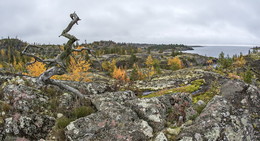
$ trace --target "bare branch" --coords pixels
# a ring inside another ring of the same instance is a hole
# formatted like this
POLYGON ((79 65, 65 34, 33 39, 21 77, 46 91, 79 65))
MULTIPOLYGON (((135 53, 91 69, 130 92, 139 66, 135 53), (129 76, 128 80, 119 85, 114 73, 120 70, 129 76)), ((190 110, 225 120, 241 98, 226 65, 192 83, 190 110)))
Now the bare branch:
POLYGON ((62 36, 69 39, 65 45, 64 47, 65 49, 60 54, 55 57, 55 59, 45 59, 45 60, 33 54, 28 53, 28 48, 33 47, 37 47, 39 46, 27 45, 25 48, 22 52, 23 55, 26 55, 35 59, 34 62, 28 63, 30 64, 34 63, 37 61, 47 64, 49 63, 51 68, 50 68, 44 72, 39 76, 37 81, 38 81, 39 84, 51 84, 56 85, 71 92, 75 94, 81 98, 83 98, 85 97, 81 92, 76 89, 72 87, 61 83, 57 80, 50 79, 52 76, 57 75, 61 75, 66 73, 66 59, 70 56, 73 51, 79 52, 85 50, 87 50, 90 54, 96 58, 96 56, 91 52, 93 52, 90 48, 74 49, 73 50, 73 46, 74 42, 78 40, 76 37, 68 33, 72 28, 80 19, 75 12, 71 14, 70 15, 70 16, 72 20, 64 30, 60 36, 62 36))
POLYGON ((65 73, 66 71, 64 68, 55 66, 53 67, 51 67, 51 68, 47 70, 38 77, 40 78, 38 78, 40 82, 47 82, 47 80, 49 80, 52 76, 57 75, 61 75, 65 73))
POLYGON ((70 16, 72 20, 66 28, 65 28, 60 36, 63 36, 71 40, 74 39, 75 41, 78 40, 75 36, 68 34, 69 30, 70 31, 74 24, 79 24, 77 23, 80 19, 81 20, 75 12, 71 14, 70 15, 70 16))
POLYGON ((28 48, 37 48, 44 49, 41 47, 37 46, 28 44, 22 52, 22 54, 27 56, 32 57, 35 59, 34 61, 26 64, 27 65, 31 65, 35 63, 36 61, 46 63, 46 64, 50 63, 54 63, 55 61, 55 59, 48 59, 44 60, 41 58, 33 54, 27 53, 28 48))
POLYGON ((77 49, 73 49, 73 51, 78 52, 82 52, 80 51, 87 50, 90 54, 91 51, 95 51, 93 50, 92 50, 89 48, 84 47, 86 48, 77 49))
POLYGON ((95 51, 89 48, 85 47, 86 48, 77 49, 73 49, 73 51, 78 52, 80 52, 84 50, 87 50, 89 54, 91 54, 98 62, 100 66, 102 66, 100 61, 99 60, 96 56, 96 55, 92 53, 95 52, 95 51))
POLYGON ((22 54, 30 57, 32 57, 36 60, 34 62, 38 61, 41 62, 44 60, 39 57, 29 53, 27 53, 27 50, 31 47, 37 48, 41 48, 42 47, 35 46, 28 44, 22 52, 22 54))
POLYGON ((81 98, 85 98, 87 96, 84 96, 81 92, 74 88, 68 85, 63 84, 59 82, 56 80, 50 80, 50 83, 54 85, 59 86, 59 87, 67 90, 74 93, 75 94, 79 97, 81 98))
POLYGON ((34 64, 36 61, 36 60, 35 58, 33 62, 30 62, 26 63, 26 66, 34 64))

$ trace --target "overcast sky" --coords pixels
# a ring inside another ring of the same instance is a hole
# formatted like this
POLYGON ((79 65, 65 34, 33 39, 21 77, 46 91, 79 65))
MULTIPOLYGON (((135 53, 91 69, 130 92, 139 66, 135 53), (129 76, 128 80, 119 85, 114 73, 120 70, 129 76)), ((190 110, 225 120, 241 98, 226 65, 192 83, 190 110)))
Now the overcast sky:
POLYGON ((246 44, 255 45, 260 44, 260 0, 0 0, 0 35, 3 39, 8 36, 18 38, 31 43, 35 42, 40 43, 63 43, 67 40, 62 37, 58 37, 62 31, 71 20, 69 14, 75 11, 82 20, 79 21, 79 25, 74 26, 70 32, 80 39, 80 42, 91 42, 101 40, 112 40, 118 42, 160 43, 205 44, 236 44, 241 45, 246 44))

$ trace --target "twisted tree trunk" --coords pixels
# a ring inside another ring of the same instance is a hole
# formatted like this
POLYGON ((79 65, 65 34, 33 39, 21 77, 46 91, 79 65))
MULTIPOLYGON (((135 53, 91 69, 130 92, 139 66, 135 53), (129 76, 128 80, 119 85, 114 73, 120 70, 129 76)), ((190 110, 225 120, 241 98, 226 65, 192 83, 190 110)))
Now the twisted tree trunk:
POLYGON ((50 68, 41 74, 38 78, 38 83, 43 84, 51 84, 56 85, 71 92, 72 92, 81 98, 85 97, 84 96, 83 94, 76 89, 67 85, 60 83, 58 82, 60 81, 50 79, 52 76, 57 75, 62 75, 66 73, 67 73, 66 68, 67 68, 66 63, 66 59, 70 56, 72 52, 77 51, 77 52, 81 51, 86 50, 91 53, 91 50, 88 48, 81 48, 80 50, 76 49, 73 48, 73 45, 78 39, 74 36, 68 33, 72 28, 75 24, 77 24, 80 19, 76 13, 75 12, 71 14, 70 15, 70 16, 72 20, 68 25, 63 31, 59 37, 62 36, 69 39, 65 45, 64 47, 64 51, 62 52, 53 59, 45 59, 45 60, 33 54, 27 53, 28 48, 33 47, 42 48, 34 45, 27 45, 23 51, 22 50, 22 54, 32 57, 36 60, 33 61, 35 62, 27 63, 27 65, 30 65, 36 62, 36 61, 41 62, 50 66, 52 67, 50 68))

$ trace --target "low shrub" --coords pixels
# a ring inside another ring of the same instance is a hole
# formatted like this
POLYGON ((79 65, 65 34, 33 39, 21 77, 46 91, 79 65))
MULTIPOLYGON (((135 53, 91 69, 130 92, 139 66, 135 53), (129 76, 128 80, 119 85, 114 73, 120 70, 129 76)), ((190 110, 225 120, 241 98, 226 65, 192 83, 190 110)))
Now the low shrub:
POLYGON ((73 117, 77 118, 84 117, 91 114, 92 113, 96 111, 91 107, 89 106, 79 106, 81 107, 74 108, 72 114, 73 117))
POLYGON ((56 127, 59 129, 63 129, 73 120, 66 117, 60 117, 62 118, 58 118, 56 121, 56 127))

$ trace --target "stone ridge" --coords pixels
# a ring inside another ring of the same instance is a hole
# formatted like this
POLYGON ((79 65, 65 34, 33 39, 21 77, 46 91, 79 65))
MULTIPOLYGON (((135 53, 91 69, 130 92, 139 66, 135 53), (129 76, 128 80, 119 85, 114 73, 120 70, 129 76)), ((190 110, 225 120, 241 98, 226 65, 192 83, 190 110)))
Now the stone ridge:
MULTIPOLYGON (((108 140, 123 141, 127 140, 138 141, 149 141, 153 140, 158 141, 176 140, 189 141, 195 140, 199 141, 208 140, 227 140, 256 141, 260 140, 260 135, 259 131, 260 127, 260 89, 255 86, 247 84, 239 80, 231 80, 217 74, 197 69, 192 70, 185 70, 154 77, 149 81, 136 82, 134 85, 138 87, 155 88, 155 84, 157 84, 156 88, 172 88, 182 84, 189 85, 192 81, 200 79, 206 80, 201 91, 208 91, 213 82, 217 82, 221 86, 218 93, 214 94, 212 99, 209 102, 200 100, 194 104, 192 93, 175 93, 149 98, 140 98, 134 92, 129 90, 123 91, 114 91, 109 84, 105 83, 90 82, 81 84, 67 81, 62 82, 78 88, 91 100, 91 105, 95 108, 95 112, 89 115, 78 118, 71 121, 65 126, 64 133, 65 139, 73 141, 76 140, 88 140, 92 141, 97 140, 103 141, 108 140), (183 78, 179 78, 181 74, 183 78), (202 110, 197 109, 202 107, 202 110)), ((0 92, 0 108, 5 110, 0 113, 0 140, 58 140, 53 135, 56 128, 58 119, 75 107, 75 104, 79 106, 86 103, 87 101, 80 102, 72 94, 53 86, 49 86, 41 87, 37 86, 35 78, 15 76, 0 76, 1 91, 0 92), (56 99, 57 109, 61 108, 65 111, 55 111, 53 114, 50 107, 54 104, 56 99), (63 112, 63 114, 58 113, 63 112)))

